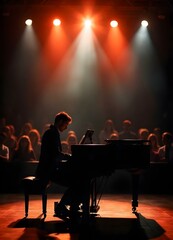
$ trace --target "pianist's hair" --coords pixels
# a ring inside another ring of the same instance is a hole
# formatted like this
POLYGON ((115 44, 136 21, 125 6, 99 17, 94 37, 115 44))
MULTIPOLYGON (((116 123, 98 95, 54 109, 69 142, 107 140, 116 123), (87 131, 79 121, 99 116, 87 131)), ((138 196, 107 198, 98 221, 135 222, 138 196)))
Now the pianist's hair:
POLYGON ((65 122, 67 121, 68 123, 72 123, 72 119, 70 115, 63 111, 61 112, 60 112, 57 114, 56 114, 54 122, 55 124, 59 121, 61 120, 65 122))

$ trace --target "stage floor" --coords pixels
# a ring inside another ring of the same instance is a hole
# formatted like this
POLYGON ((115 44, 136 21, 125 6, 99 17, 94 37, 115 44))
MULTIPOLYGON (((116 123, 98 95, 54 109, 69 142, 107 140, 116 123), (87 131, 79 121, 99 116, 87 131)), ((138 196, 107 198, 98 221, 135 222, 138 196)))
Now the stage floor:
POLYGON ((48 194, 47 213, 47 218, 43 221, 41 216, 42 208, 41 200, 40 196, 31 196, 29 210, 29 215, 27 219, 24 219, 24 198, 22 194, 1 194, 0 201, 0 240, 40 240, 45 239, 56 240, 103 240, 101 239, 107 240, 142 239, 173 240, 173 195, 139 195, 139 205, 137 209, 137 214, 132 213, 131 200, 131 194, 111 194, 103 195, 99 203, 100 209, 95 217, 93 217, 87 226, 78 229, 74 231, 70 231, 66 223, 62 220, 53 216, 54 212, 54 202, 59 200, 62 194, 48 194))

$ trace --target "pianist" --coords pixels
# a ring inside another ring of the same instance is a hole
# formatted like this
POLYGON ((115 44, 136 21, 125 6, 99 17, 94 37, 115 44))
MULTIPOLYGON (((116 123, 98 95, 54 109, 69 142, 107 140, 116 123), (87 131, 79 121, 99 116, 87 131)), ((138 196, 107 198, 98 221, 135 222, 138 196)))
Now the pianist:
POLYGON ((62 150, 60 137, 60 133, 67 129, 68 125, 72 123, 72 118, 65 112, 59 112, 55 117, 54 124, 50 125, 50 127, 43 135, 41 145, 41 151, 38 166, 36 170, 36 175, 46 186, 49 182, 53 182, 67 187, 67 189, 58 205, 55 210, 56 216, 64 219, 68 218, 76 213, 81 200, 81 187, 82 181, 76 173, 74 167, 72 163, 72 159, 71 155, 62 153, 62 150), (70 210, 66 209, 66 205, 70 204, 70 210))

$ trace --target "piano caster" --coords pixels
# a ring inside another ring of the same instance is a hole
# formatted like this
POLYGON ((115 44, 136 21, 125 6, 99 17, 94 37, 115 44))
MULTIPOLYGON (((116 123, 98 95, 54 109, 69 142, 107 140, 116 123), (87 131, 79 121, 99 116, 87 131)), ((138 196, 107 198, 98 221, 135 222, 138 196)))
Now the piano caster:
POLYGON ((90 212, 95 213, 97 213, 99 211, 100 207, 101 206, 95 205, 94 206, 90 206, 90 212))
POLYGON ((136 207, 132 207, 132 213, 136 213, 137 212, 136 207))

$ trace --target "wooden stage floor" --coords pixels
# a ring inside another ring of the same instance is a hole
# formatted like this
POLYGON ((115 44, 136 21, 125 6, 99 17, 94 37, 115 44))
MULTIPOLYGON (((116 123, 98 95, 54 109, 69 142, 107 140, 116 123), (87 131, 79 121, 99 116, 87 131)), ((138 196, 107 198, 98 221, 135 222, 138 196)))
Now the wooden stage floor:
POLYGON ((59 200, 62 194, 48 194, 47 215, 45 221, 41 220, 41 201, 40 196, 35 195, 31 196, 29 214, 28 218, 24 220, 24 199, 22 194, 1 194, 0 199, 0 240, 82 240, 113 240, 136 239, 141 240, 145 239, 168 240, 173 240, 173 195, 154 195, 148 194, 139 196, 139 205, 137 209, 137 216, 131 210, 131 194, 111 194, 103 195, 99 203, 100 209, 97 214, 86 227, 79 229, 74 232, 69 231, 68 226, 61 219, 53 217, 54 211, 54 202, 59 200))

